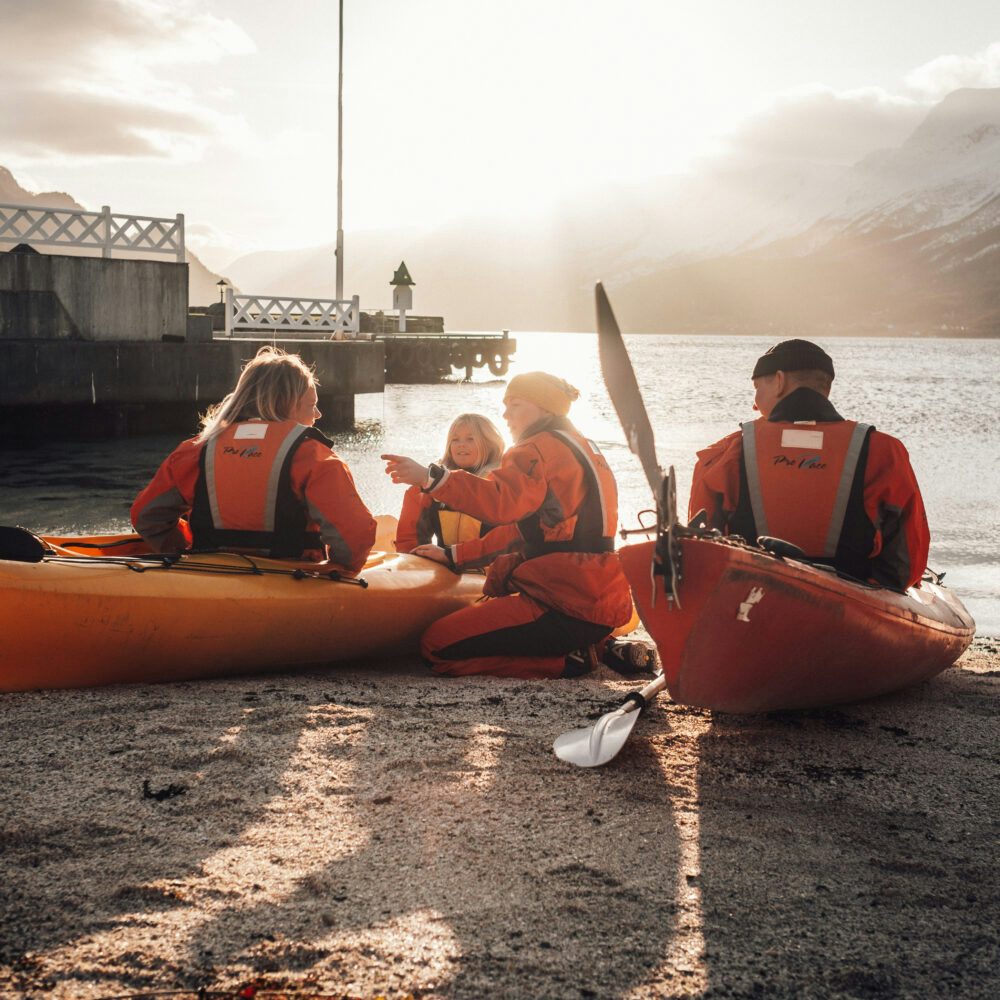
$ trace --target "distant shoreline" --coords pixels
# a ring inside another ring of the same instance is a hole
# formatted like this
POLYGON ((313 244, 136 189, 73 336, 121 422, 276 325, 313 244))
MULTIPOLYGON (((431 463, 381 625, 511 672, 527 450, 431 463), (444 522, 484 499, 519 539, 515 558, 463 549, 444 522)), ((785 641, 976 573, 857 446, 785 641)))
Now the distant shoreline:
MULTIPOLYGON (((846 331, 795 329, 753 331, 749 330, 674 330, 644 331, 626 329, 624 333, 629 336, 725 336, 755 338, 783 338, 804 337, 814 339, 830 338, 845 339, 849 338, 864 339, 870 338, 909 339, 925 341, 942 340, 981 340, 1000 339, 1000 331, 984 333, 963 332, 959 333, 938 332, 931 334, 890 331, 846 331)), ((595 335, 595 331, 583 330, 531 330, 510 328, 508 332, 513 336, 540 334, 595 335)))

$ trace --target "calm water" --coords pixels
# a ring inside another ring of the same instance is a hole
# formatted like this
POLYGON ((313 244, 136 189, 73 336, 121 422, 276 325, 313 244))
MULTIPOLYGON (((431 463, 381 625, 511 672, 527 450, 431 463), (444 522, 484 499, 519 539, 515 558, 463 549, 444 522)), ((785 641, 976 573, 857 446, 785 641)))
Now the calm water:
MULTIPOLYGON (((839 371, 832 399, 843 415, 868 421, 905 441, 923 492, 932 532, 931 567, 943 572, 974 614, 981 633, 1000 636, 1000 429, 1000 341, 841 338, 827 343, 839 371)), ((752 417, 749 371, 772 339, 672 335, 626 338, 657 437, 660 462, 676 466, 683 515, 696 450, 734 430, 740 421, 752 417)), ((0 452, 0 524, 20 523, 41 533, 127 531, 130 501, 180 437, 173 435, 94 444, 55 444, 40 449, 0 452)), ((351 465, 361 493, 375 513, 397 513, 403 490, 387 481, 377 456, 386 449, 429 461, 439 457, 449 419, 461 411, 481 411, 505 431, 501 416, 504 382, 477 375, 478 381, 427 386, 390 386, 384 395, 358 397, 356 432, 336 435, 337 450, 351 465)), ((522 332, 512 373, 542 368, 562 375, 583 391, 572 415, 579 428, 599 443, 619 478, 622 521, 632 525, 637 511, 650 505, 650 497, 639 463, 629 452, 599 374, 595 336, 522 332)))

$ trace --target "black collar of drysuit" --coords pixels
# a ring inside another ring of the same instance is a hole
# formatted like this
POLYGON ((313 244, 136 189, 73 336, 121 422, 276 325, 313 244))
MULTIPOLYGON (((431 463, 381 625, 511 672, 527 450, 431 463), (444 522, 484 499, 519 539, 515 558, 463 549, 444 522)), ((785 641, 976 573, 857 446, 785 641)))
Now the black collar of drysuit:
POLYGON ((774 422, 790 422, 801 421, 836 422, 844 419, 836 410, 827 398, 815 390, 805 387, 798 387, 776 404, 767 420, 774 422))

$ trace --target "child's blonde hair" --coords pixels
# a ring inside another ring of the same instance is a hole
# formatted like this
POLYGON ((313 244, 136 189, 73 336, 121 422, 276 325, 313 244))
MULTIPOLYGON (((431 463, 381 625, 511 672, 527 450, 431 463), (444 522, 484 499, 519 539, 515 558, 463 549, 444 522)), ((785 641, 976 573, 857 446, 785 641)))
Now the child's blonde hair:
POLYGON ((268 345, 261 348, 253 359, 245 364, 235 387, 221 402, 211 407, 202 418, 202 428, 195 441, 203 442, 235 422, 256 418, 268 421, 280 421, 289 419, 297 403, 310 388, 318 385, 313 370, 296 354, 287 353, 280 348, 268 345))
POLYGON ((464 413, 456 417, 451 424, 447 433, 444 452, 440 464, 449 469, 457 469, 458 466, 451 457, 451 437, 462 424, 467 425, 476 439, 482 456, 477 467, 468 471, 478 474, 482 474, 496 468, 505 449, 503 438, 493 423, 485 416, 473 413, 464 413))

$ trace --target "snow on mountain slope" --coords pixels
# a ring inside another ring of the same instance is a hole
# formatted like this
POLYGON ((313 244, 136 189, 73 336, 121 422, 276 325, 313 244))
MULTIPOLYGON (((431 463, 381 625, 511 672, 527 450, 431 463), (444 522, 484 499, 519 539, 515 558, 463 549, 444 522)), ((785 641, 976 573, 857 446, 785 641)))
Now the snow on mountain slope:
POLYGON ((976 211, 996 194, 1000 185, 1000 89, 964 89, 952 93, 937 104, 901 147, 872 154, 853 168, 840 195, 841 204, 831 204, 829 216, 850 221, 856 227, 862 224, 872 228, 891 222, 900 229, 928 228, 952 224, 976 211))
MULTIPOLYGON (((601 189, 563 201, 546 217, 503 223, 468 220, 428 233, 347 233, 347 283, 371 306, 386 303, 388 274, 403 257, 418 275, 420 309, 444 314, 452 328, 586 329, 592 325, 591 289, 595 279, 651 296, 657 280, 671 271, 723 258, 774 259, 777 272, 771 277, 774 301, 780 301, 782 260, 816 258, 808 268, 808 286, 819 291, 834 259, 858 255, 868 263, 835 280, 850 284, 869 266, 884 270, 887 282, 900 267, 916 289, 929 282, 936 259, 942 268, 961 269, 962 263, 948 248, 966 248, 988 260, 991 252, 976 240, 996 226, 1000 188, 1000 89, 963 89, 943 98, 900 146, 875 152, 853 165, 770 163, 737 170, 721 162, 690 175, 654 178, 644 182, 601 189)), ((331 247, 281 254, 256 255, 234 262, 229 272, 244 289, 299 294, 333 294, 331 247)), ((731 279, 753 284, 741 268, 713 267, 713 288, 731 279)), ((645 329, 653 329, 661 312, 639 309, 645 329)), ((877 287, 865 292, 863 310, 876 310, 877 287)))

